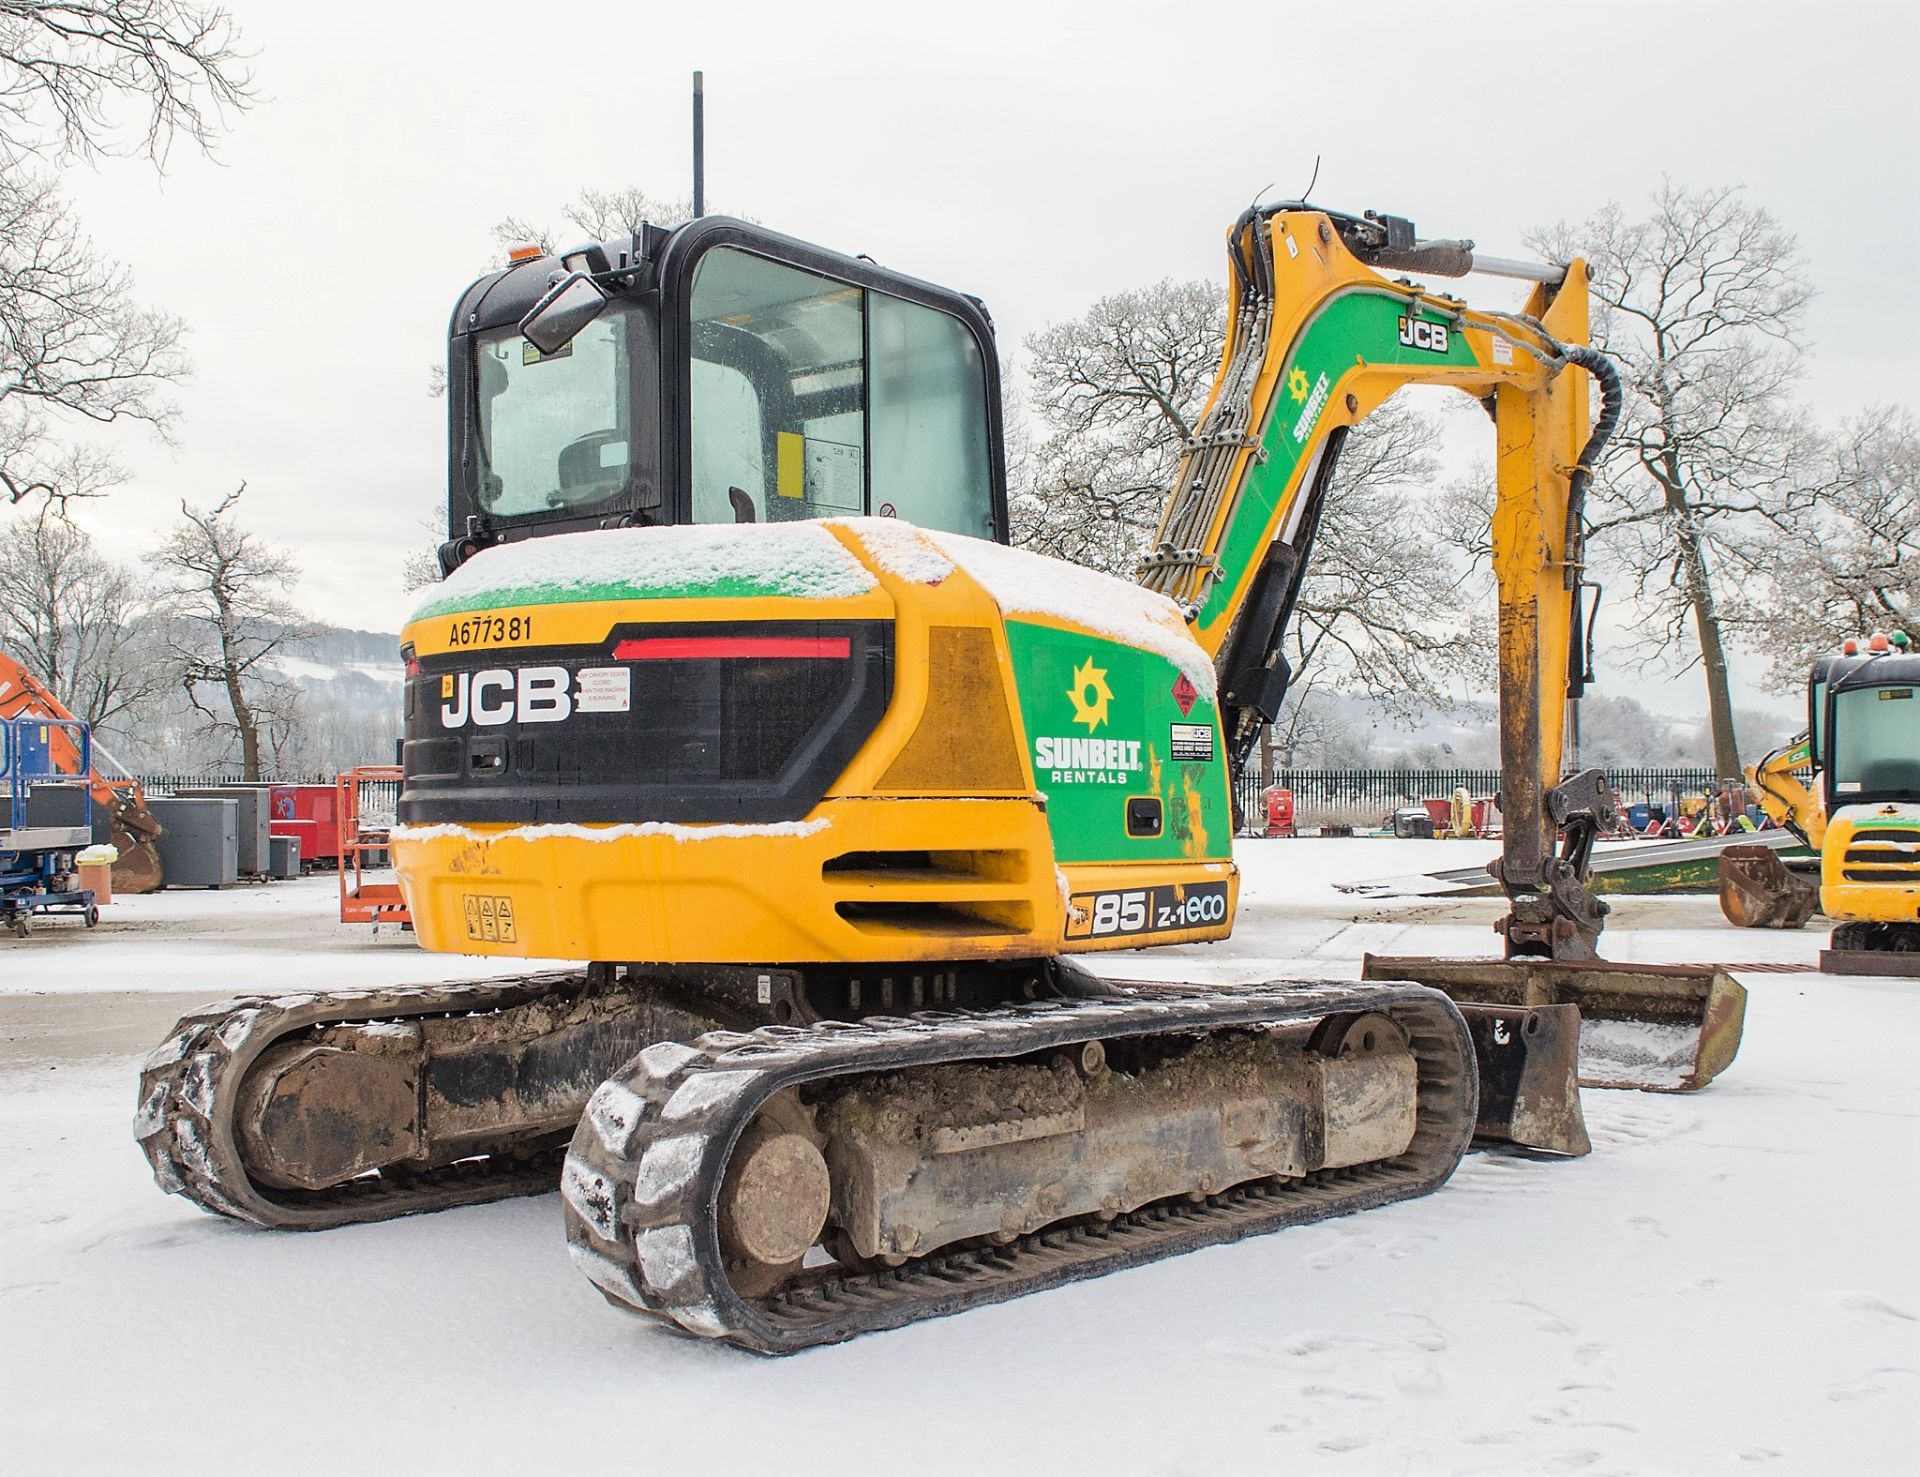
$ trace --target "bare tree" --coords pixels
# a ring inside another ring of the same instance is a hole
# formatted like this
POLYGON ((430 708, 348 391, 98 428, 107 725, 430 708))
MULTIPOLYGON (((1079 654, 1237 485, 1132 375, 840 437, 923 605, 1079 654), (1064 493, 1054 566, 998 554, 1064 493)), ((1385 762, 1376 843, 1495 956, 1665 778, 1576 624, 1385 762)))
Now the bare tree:
POLYGON ((1826 447, 1819 497, 1808 508, 1793 507, 1790 516, 1775 516, 1750 546, 1749 567, 1732 614, 1748 636, 1771 656, 1773 681, 1781 690, 1798 693, 1814 657, 1837 648, 1845 638, 1901 628, 1919 637, 1920 609, 1920 422, 1909 410, 1881 405, 1844 424, 1826 447))
POLYGON ((1612 203, 1579 226, 1564 224, 1530 233, 1528 244, 1558 260, 1584 254, 1594 271, 1595 341, 1621 364, 1629 392, 1624 421, 1597 473, 1589 510, 1596 538, 1627 571, 1640 605, 1636 627, 1653 657, 1686 647, 1689 626, 1707 685, 1716 766, 1724 776, 1740 772, 1729 681, 1722 573, 1764 517, 1791 517, 1812 501, 1804 470, 1817 462, 1818 439, 1790 396, 1803 364, 1801 321, 1811 295, 1795 237, 1733 187, 1693 191, 1666 181, 1653 193, 1648 218, 1634 221, 1612 203))
POLYGON ((175 138, 183 134, 201 149, 209 148, 227 113, 244 110, 253 100, 246 62, 227 11, 174 0, 0 0, 0 154, 10 168, 29 155, 52 161, 111 153, 141 153, 162 164, 175 138))
MULTIPOLYGON (((1196 424, 1219 360, 1225 331, 1224 294, 1205 282, 1163 282, 1100 300, 1080 320, 1052 325, 1028 339, 1029 376, 1044 437, 1032 448, 1029 475, 1012 497, 1014 540, 1025 547, 1125 576, 1132 572, 1154 533, 1185 442, 1196 424)), ((1422 489, 1437 474, 1437 425, 1395 400, 1353 429, 1335 474, 1288 639, 1294 672, 1303 683, 1316 662, 1326 664, 1336 684, 1367 691, 1396 712, 1444 701, 1443 687, 1455 678, 1483 680, 1490 653, 1490 626, 1474 612, 1471 569, 1426 527, 1422 489)))
POLYGON ((166 685, 155 656, 148 598, 133 572, 100 556, 86 532, 42 507, 32 519, 16 519, 0 542, 0 642, 40 676, 69 710, 97 728, 138 711, 166 685))
POLYGON ((1485 687, 1492 675, 1495 629, 1489 581, 1434 531, 1436 495, 1427 492, 1439 473, 1437 424, 1395 397, 1353 429, 1336 467, 1288 638, 1295 673, 1330 664, 1337 686, 1366 694, 1397 719, 1448 707, 1457 689, 1485 687))
POLYGON ((283 593, 299 574, 293 559, 240 527, 233 509, 245 490, 245 483, 207 511, 182 503, 182 519, 156 552, 156 564, 169 581, 168 655, 177 681, 209 733, 237 741, 245 780, 261 778, 263 753, 284 742, 299 700, 299 687, 274 675, 275 662, 310 635, 310 623, 283 593))
POLYGON ((537 245, 545 255, 578 243, 607 241, 637 233, 645 223, 668 230, 694 218, 691 198, 656 196, 632 186, 606 190, 585 188, 561 211, 563 226, 543 225, 526 216, 509 216, 496 223, 491 233, 497 246, 504 248, 524 244, 537 245))
POLYGON ((96 448, 72 445, 63 432, 75 422, 104 425, 125 421, 142 422, 166 439, 177 414, 164 389, 187 372, 179 319, 139 306, 131 297, 131 278, 123 267, 98 255, 51 183, 0 172, 0 495, 11 505, 38 496, 55 503, 96 495, 125 479, 115 460, 96 448))
POLYGON ((1163 281, 1099 300, 1079 319, 1050 325, 1026 340, 1033 408, 1045 433, 1031 448, 1030 480, 1019 489, 1012 510, 1016 544, 1112 573, 1130 575, 1156 528, 1182 446, 1191 434, 1220 358, 1225 330, 1224 294, 1210 283, 1163 281))
POLYGON ((136 304, 128 271, 95 250, 45 168, 115 152, 143 154, 160 166, 178 136, 208 149, 226 114, 250 105, 249 80, 227 12, 176 0, 0 0, 0 499, 15 505, 37 495, 57 503, 102 492, 125 478, 110 454, 70 438, 76 426, 142 421, 165 439, 176 414, 163 388, 186 373, 179 320, 136 304))

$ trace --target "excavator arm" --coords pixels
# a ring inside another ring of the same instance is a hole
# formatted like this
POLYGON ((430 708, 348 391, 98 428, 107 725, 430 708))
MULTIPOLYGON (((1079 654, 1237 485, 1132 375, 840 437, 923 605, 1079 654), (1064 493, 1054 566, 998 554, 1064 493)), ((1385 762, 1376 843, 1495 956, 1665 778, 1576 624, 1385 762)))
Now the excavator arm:
POLYGON ((1179 472, 1141 581, 1178 602, 1216 663, 1230 756, 1243 764, 1263 724, 1277 716, 1292 676, 1283 648, 1339 457, 1350 429, 1408 385, 1453 386, 1484 404, 1493 419, 1498 451, 1491 548, 1499 593, 1499 701, 1506 847, 1496 872, 1514 907, 1502 926, 1508 954, 1592 959, 1606 907, 1585 888, 1586 858, 1595 834, 1611 817, 1611 795, 1597 771, 1562 779, 1568 705, 1583 685, 1581 505, 1592 464, 1618 417, 1620 385, 1609 360, 1588 348, 1587 269, 1476 259, 1470 241, 1418 241, 1408 221, 1284 206, 1247 212, 1228 240, 1234 285, 1221 370, 1179 472), (1532 294, 1520 315, 1486 311, 1384 272, 1398 269, 1451 277, 1478 270, 1534 278, 1532 294), (1588 377, 1600 380, 1606 400, 1598 425, 1588 426, 1588 377))
POLYGON ((1449 385, 1478 399, 1494 421, 1497 474, 1490 543, 1497 586, 1502 855, 1488 867, 1507 897, 1502 961, 1369 957, 1362 966, 1368 980, 1413 980, 1442 988, 1464 1006, 1494 1007, 1480 1051, 1484 1107, 1559 1102, 1563 1142, 1575 1142, 1565 1089, 1577 1040, 1580 1081, 1686 1089, 1704 1085, 1732 1059, 1740 1039, 1745 992, 1722 971, 1681 966, 1629 966, 1597 958, 1607 907, 1588 887, 1592 846, 1613 817, 1613 795, 1600 770, 1565 773, 1572 709, 1589 677, 1583 541, 1585 489, 1623 405, 1619 376, 1607 358, 1588 347, 1587 269, 1578 260, 1563 267, 1480 257, 1468 241, 1419 241, 1411 222, 1393 216, 1352 216, 1294 205, 1249 210, 1228 238, 1234 289, 1222 365, 1140 579, 1176 602, 1216 664, 1229 759, 1238 767, 1280 706, 1291 678, 1282 647, 1347 432, 1406 385, 1449 385), (1450 278, 1477 272, 1533 281, 1521 313, 1490 312, 1390 273, 1450 278), (1522 1019, 1531 1055, 1516 1067, 1494 1049, 1506 1042, 1507 1011, 1522 1019), (1602 387, 1600 414, 1589 421, 1589 379, 1602 387))
POLYGON ((1746 769, 1747 786, 1754 792, 1763 810, 1778 824, 1792 832, 1816 851, 1822 846, 1826 819, 1823 801, 1818 791, 1801 779, 1798 772, 1809 768, 1813 762, 1809 736, 1804 733, 1771 751, 1746 769))

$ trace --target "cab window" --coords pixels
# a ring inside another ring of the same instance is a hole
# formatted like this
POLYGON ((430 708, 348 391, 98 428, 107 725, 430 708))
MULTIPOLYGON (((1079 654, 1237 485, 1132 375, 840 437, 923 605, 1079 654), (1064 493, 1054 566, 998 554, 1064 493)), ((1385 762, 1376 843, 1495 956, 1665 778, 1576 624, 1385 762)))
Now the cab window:
POLYGON ((530 342, 513 331, 486 336, 479 343, 475 387, 481 459, 480 508, 499 517, 596 506, 626 489, 630 472, 628 417, 630 371, 625 311, 607 311, 553 356, 544 355, 530 342))
POLYGON ((964 325, 942 312, 731 248, 710 250, 696 268, 690 304, 692 517, 697 522, 779 521, 872 513, 986 538, 993 533, 985 380, 978 347, 964 325))

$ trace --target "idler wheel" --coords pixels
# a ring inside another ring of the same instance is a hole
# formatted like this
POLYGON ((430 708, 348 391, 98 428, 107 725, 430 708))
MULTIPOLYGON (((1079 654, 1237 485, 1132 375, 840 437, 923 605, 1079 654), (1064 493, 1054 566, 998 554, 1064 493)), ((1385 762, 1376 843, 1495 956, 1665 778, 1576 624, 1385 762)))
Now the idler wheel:
POLYGON ((761 1296, 786 1279, 821 1238, 831 1207, 832 1185, 827 1163, 811 1126, 810 1115, 782 1095, 746 1130, 731 1160, 718 1197, 719 1233, 729 1258, 736 1290, 745 1296, 761 1296))
POLYGON ((782 1133, 763 1140, 735 1159, 720 1194, 721 1229, 729 1244, 755 1263, 779 1267, 801 1259, 821 1236, 830 1204, 830 1180, 826 1161, 818 1149, 800 1134, 782 1133))

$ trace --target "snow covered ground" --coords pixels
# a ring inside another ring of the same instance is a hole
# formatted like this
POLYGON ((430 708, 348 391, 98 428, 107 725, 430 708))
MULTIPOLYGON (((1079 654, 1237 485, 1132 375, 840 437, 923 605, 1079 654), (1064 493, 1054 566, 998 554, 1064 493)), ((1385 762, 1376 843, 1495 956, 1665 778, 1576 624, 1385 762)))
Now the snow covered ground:
MULTIPOLYGON (((185 1008, 239 990, 489 973, 495 964, 422 955, 401 935, 340 927, 325 879, 116 902, 92 935, 50 921, 33 939, 0 941, 0 1461, 12 1472, 809 1472, 1856 1473, 1910 1471, 1920 1412, 1920 1280, 1913 1249, 1920 989, 1912 982, 1753 972, 1745 1045, 1723 1079, 1693 1097, 1589 1091, 1585 1108, 1596 1151, 1578 1163, 1476 1152, 1438 1195, 774 1362, 669 1336, 609 1309, 566 1259, 557 1195, 315 1235, 263 1234, 212 1218, 156 1190, 128 1132, 138 1060, 185 1008)), ((1496 901, 1358 901, 1332 883, 1485 859, 1483 842, 1247 841, 1240 931, 1228 944, 1108 956, 1107 968, 1136 977, 1352 977, 1362 951, 1484 953, 1496 901)), ((1621 899, 1606 944, 1616 958, 1812 962, 1822 936, 1734 932, 1708 898, 1621 899)))

